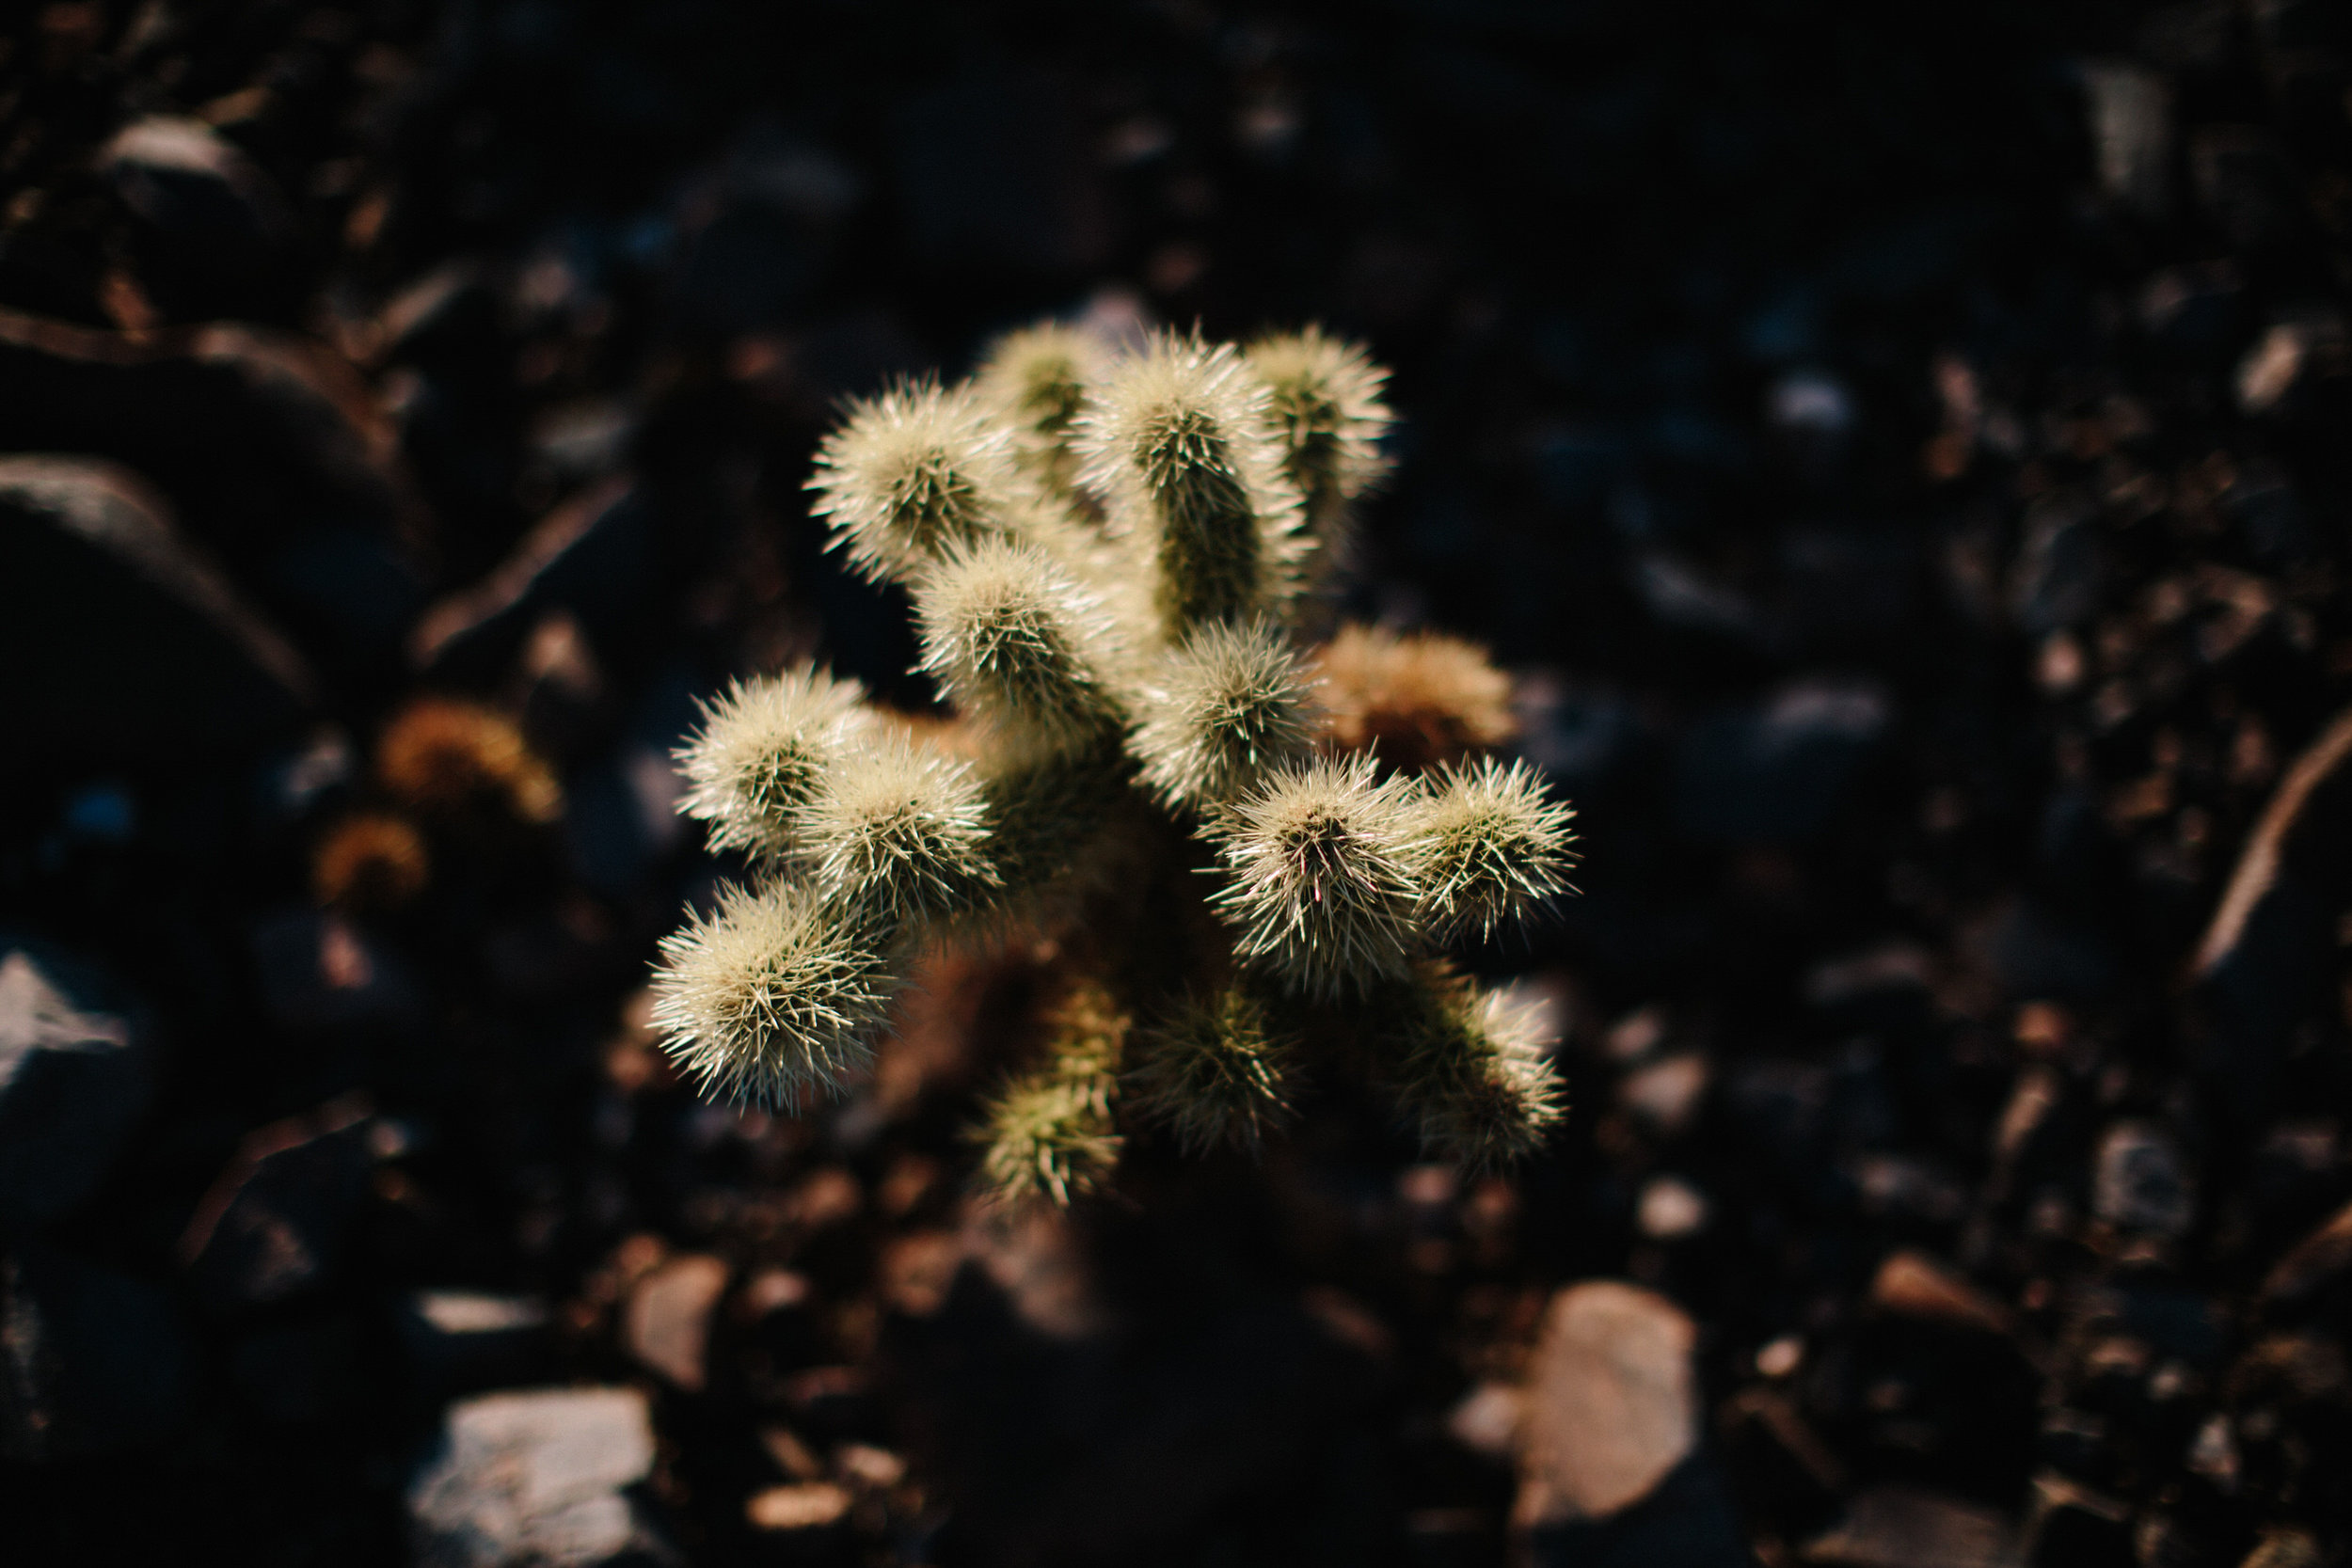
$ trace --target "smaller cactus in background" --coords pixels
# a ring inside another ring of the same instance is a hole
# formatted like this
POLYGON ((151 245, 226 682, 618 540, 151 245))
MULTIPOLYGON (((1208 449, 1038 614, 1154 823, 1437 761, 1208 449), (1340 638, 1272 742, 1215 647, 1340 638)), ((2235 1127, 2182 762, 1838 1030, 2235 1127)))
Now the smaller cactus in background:
POLYGON ((1572 815, 1527 767, 1481 755, 1509 736, 1508 682, 1469 643, 1347 627, 1320 648, 1305 645, 1314 594, 1343 545, 1352 504, 1384 473, 1382 373, 1356 348, 1311 330, 1236 349, 1165 333, 1125 356, 1071 328, 1043 326, 1006 338, 969 384, 913 383, 857 405, 820 450, 810 488, 853 568, 910 593, 926 672, 958 717, 925 728, 869 705, 857 686, 809 667, 737 684, 705 706, 702 728, 681 753, 685 812, 706 823, 712 847, 747 851, 755 878, 664 942, 656 1014, 677 1061, 716 1094, 796 1108, 866 1069, 897 992, 925 946, 1032 929, 1062 958, 1039 1055, 986 1104, 981 1175, 997 1192, 1066 1203, 1108 1182, 1132 1131, 1162 1127, 1188 1150, 1257 1147, 1288 1119, 1310 1064, 1341 1054, 1386 1084, 1433 1151, 1485 1166, 1536 1149, 1563 1110, 1535 1009, 1453 971, 1441 949, 1518 927, 1567 888, 1572 815))

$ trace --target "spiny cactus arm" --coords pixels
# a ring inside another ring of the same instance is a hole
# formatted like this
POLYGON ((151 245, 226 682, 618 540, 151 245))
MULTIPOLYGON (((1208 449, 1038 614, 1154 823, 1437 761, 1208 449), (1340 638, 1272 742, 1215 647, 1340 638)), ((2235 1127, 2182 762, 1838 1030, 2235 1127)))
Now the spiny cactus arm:
POLYGON ((1537 1151, 1566 1113, 1565 1086, 1545 1054, 1551 1045, 1541 1003, 1502 990, 1482 989, 1440 964, 1422 964, 1409 984, 1379 997, 1376 1025, 1402 1106, 1416 1121, 1426 1148, 1471 1169, 1491 1169, 1515 1163, 1537 1151))
POLYGON ((834 546, 844 550, 859 570, 876 580, 905 580, 916 575, 947 549, 1005 530, 1018 504, 1009 430, 967 386, 946 388, 928 381, 906 384, 852 405, 849 419, 819 448, 809 487, 818 497, 811 509, 834 523, 834 546))
POLYGON ((974 766, 887 729, 878 729, 834 762, 809 799, 791 813, 792 832, 802 847, 808 879, 824 899, 876 927, 911 937, 930 922, 969 913, 992 896, 1001 880, 990 855, 986 799, 974 766))
POLYGON ((1146 1120, 1168 1126, 1184 1152, 1198 1154, 1224 1145, 1256 1151, 1263 1136, 1294 1115, 1289 1097, 1296 1075, 1295 1040, 1279 1026, 1272 1003, 1246 984, 1232 984, 1209 993, 1187 996, 1140 1037, 1137 1062, 1123 1080, 1128 1105, 1146 1120))
POLYGON ((1049 1018, 1049 1049, 1044 1063, 1009 1083, 986 1107, 980 1176, 987 1189, 1000 1200, 1015 1204, 1042 1200, 1060 1206, 1098 1190, 1110 1177, 1124 1144, 1114 1119, 1129 1020, 1100 989, 1083 985, 1049 1018))
POLYGON ((1141 764, 1141 781, 1165 806, 1204 809, 1234 800, 1262 782, 1273 769, 1305 756, 1313 734, 1309 678, 1281 629, 1263 621, 1245 624, 1215 622, 1194 628, 1180 644, 1165 653, 1138 700, 1139 720, 1129 743, 1141 764))
POLYGON ((1131 801, 1132 766, 1115 745, 1104 744, 1072 750, 1009 745, 999 748, 989 759, 981 779, 990 832, 989 852, 998 881, 993 914, 1018 913, 1048 888, 1081 872, 1089 847, 1131 801))
POLYGON ((812 1095, 839 1093, 847 1077, 867 1066, 898 984, 878 934, 802 884, 782 883, 758 891, 725 888, 717 908, 662 941, 663 962, 656 972, 654 1021, 666 1033, 666 1049, 709 1095, 797 1111, 812 1095))
POLYGON ((1110 372, 1097 402, 1079 417, 1077 447, 1086 459, 1081 482, 1108 499, 1114 521, 1138 537, 1157 562, 1156 600, 1164 633, 1172 640, 1202 622, 1248 618, 1281 605, 1295 592, 1301 521, 1297 494, 1280 471, 1279 455, 1264 426, 1265 389, 1230 345, 1210 346, 1196 337, 1163 333, 1110 372))
POLYGON ((1081 460, 1073 442, 1077 420, 1092 388, 1102 381, 1110 357, 1099 337, 1081 329, 1048 322, 1006 335, 990 347, 974 379, 981 398, 1009 416, 1017 432, 1013 451, 1016 462, 1047 495, 1066 500, 1078 500, 1077 476, 1081 460))
POLYGON ((1234 933, 1237 953, 1275 975, 1294 993, 1327 999, 1359 994, 1379 981, 1402 976, 1420 939, 1412 918, 1419 893, 1413 881, 1408 833, 1414 785, 1407 780, 1379 780, 1372 758, 1316 759, 1277 773, 1206 828, 1218 852, 1227 883, 1210 901, 1234 933))
POLYGON ((919 665, 960 707, 1017 736, 1033 738, 1049 747, 1074 747, 1118 731, 1126 714, 1115 686, 1122 656, 1112 640, 1115 630, 1099 598, 1037 545, 997 537, 949 549, 915 587, 915 602, 923 657, 919 665))
POLYGON ((774 855, 791 851, 793 816, 815 793, 826 770, 873 728, 860 685, 806 666, 775 676, 736 681, 726 691, 702 705, 700 729, 675 754, 688 784, 677 805, 681 814, 706 822, 713 848, 739 847, 774 855))
POLYGON ((1412 811, 1411 852, 1421 895, 1418 915, 1436 939, 1443 942, 1472 935, 1483 939, 1525 921, 1568 888, 1565 875, 1574 863, 1573 809, 1548 798, 1541 780, 1523 760, 1505 765, 1491 757, 1438 769, 1424 778, 1425 790, 1412 811))
POLYGON ((1248 361, 1269 390, 1266 416, 1281 450, 1284 473, 1302 496, 1309 526, 1327 546, 1336 547, 1351 502, 1383 478, 1389 467, 1379 445, 1393 420, 1382 396, 1388 374, 1359 345, 1327 336, 1311 325, 1300 332, 1266 337, 1249 345, 1248 361))

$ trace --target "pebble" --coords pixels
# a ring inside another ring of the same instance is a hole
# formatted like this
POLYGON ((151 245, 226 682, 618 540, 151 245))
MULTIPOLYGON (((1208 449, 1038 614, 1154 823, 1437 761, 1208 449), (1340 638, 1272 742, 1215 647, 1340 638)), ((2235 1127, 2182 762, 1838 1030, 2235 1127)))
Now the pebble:
POLYGON ((714 1310, 724 1293, 728 1277, 727 1264, 713 1256, 690 1254, 671 1259, 635 1286, 629 1298, 625 1320, 625 1342, 632 1357, 682 1389, 698 1392, 706 1386, 710 1325, 714 1310))
POLYGON ((153 1094, 150 1048, 132 1016, 115 1005, 99 977, 61 956, 0 942, 0 1217, 24 1226, 54 1219, 89 1196, 153 1094))
POLYGON ((1695 1117, 1712 1075, 1706 1056, 1693 1052, 1663 1057, 1633 1071, 1618 1085, 1620 1101, 1661 1134, 1670 1136, 1684 1131, 1695 1117))
POLYGON ((1906 1249, 1888 1255, 1873 1278, 1869 1294, 1871 1305, 1885 1312, 2006 1337, 2015 1326, 2009 1309, 1948 1266, 1922 1253, 1906 1249))
POLYGON ((1687 1315, 1662 1295, 1612 1280, 1567 1287, 1551 1298, 1529 1373, 1520 1449, 1520 1491, 1513 1517, 1533 1528, 1614 1513, 1644 1498, 1694 1447, 1697 1439, 1696 1394, 1692 1361, 1696 1328, 1687 1315))
POLYGON ((1660 1176, 1645 1183, 1636 1206, 1636 1225, 1644 1235, 1657 1241, 1672 1241, 1692 1236, 1705 1227, 1709 1216, 1709 1205, 1706 1196, 1682 1180, 1670 1176, 1660 1176))
POLYGON ((591 1568, 636 1557, 665 1558, 637 1507, 621 1491, 646 1479, 656 1456, 647 1403, 642 1392, 618 1386, 508 1391, 467 1400, 450 1408, 438 1445, 411 1482, 406 1497, 419 1568, 504 1568, 526 1561, 535 1568, 591 1568))
POLYGON ((765 1531, 787 1532, 818 1529, 838 1523, 848 1513, 853 1500, 850 1491, 838 1484, 823 1481, 769 1487, 753 1495, 746 1502, 746 1519, 754 1528, 765 1531))
POLYGON ((2195 1216, 2195 1195, 2177 1145, 2162 1129, 2144 1121, 2123 1121, 2109 1127, 2099 1144, 2093 1176, 2093 1210, 2098 1218, 2121 1229, 2177 1239, 2188 1230, 2195 1216))

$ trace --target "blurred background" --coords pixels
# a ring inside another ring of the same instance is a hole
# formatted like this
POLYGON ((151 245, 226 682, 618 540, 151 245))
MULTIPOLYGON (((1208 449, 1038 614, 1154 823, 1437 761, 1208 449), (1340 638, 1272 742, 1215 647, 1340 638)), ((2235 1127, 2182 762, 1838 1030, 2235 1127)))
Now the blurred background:
POLYGON ((2352 470, 2352 13, 2328 0, 1967 6, 1383 0, 1359 6, 84 0, 16 8, 0 34, 0 1555, 14 1562, 1613 1563, 2318 1568, 2352 1549, 2352 1072, 2345 1022, 2352 629, 2344 574, 2352 470), (1042 316, 1237 336, 1319 321, 1393 368, 1395 478, 1372 503, 1350 615, 1480 640, 1514 675, 1520 750, 1578 802, 1588 858, 1558 923, 1481 960, 1555 1008, 1575 1110, 1549 1152, 1506 1180, 1427 1166, 1375 1104, 1333 1098, 1259 1164, 1137 1153, 1118 1199, 1059 1223, 976 1218, 961 1126, 995 1071, 988 986, 935 986, 860 1095, 798 1122, 703 1105, 654 1049, 642 990, 656 941, 720 873, 675 816, 669 752, 725 677, 814 656, 919 706, 903 605, 843 575, 804 510, 809 454, 845 400, 919 371, 961 374, 993 335, 1042 316))

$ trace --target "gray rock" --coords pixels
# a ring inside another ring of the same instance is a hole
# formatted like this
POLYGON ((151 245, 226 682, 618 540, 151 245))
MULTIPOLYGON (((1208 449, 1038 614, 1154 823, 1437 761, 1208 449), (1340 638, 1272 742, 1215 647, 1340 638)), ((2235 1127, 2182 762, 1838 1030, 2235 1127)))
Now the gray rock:
POLYGON ((2097 1151, 2093 1180, 2093 1211, 2100 1219, 2120 1229, 2176 1238, 2187 1232, 2195 1217, 2195 1192, 2177 1144, 2163 1129, 2144 1121, 2122 1121, 2107 1129, 2097 1151))
POLYGON ((106 464, 51 457, 0 458, 0 705, 16 720, 19 760, 66 766, 222 748, 287 725, 309 705, 315 685, 302 659, 175 526, 166 503, 131 474, 106 464))
POLYGON ((28 1245, 0 1261, 0 1456, 21 1460, 63 1459, 136 1449, 167 1440, 184 1425, 190 1410, 194 1375, 188 1334, 167 1293, 150 1283, 41 1248, 28 1245))
POLYGON ((536 1568, 581 1568, 665 1557, 639 1508, 623 1491, 647 1478, 654 1460, 653 1437, 645 1397, 631 1388, 590 1387, 502 1392, 461 1402, 449 1410, 440 1440, 411 1483, 406 1499, 419 1568, 502 1568, 526 1562, 536 1568))
POLYGON ((0 309, 0 425, 16 451, 84 454, 120 463, 167 496, 188 538, 220 560, 265 610, 323 661, 372 669, 392 658, 423 597, 418 550, 428 528, 425 510, 398 458, 398 434, 353 367, 319 343, 231 322, 119 335, 0 309))
POLYGON ((314 1291, 332 1277, 339 1266, 350 1227, 364 1196, 373 1162, 368 1137, 372 1109, 363 1096, 348 1096, 251 1133, 197 1209, 180 1243, 180 1253, 200 1298, 213 1309, 225 1312, 271 1305, 314 1291))
POLYGON ((2170 205, 2171 91, 2163 75, 2128 60, 2088 61, 2080 68, 2086 110, 2101 188, 2107 197, 2153 218, 2163 216, 2170 205))
POLYGON ((201 120, 151 116, 125 126, 100 150, 98 167, 133 220, 132 245, 139 277, 152 301, 175 319, 246 314, 250 306, 267 307, 267 294, 298 236, 294 216, 273 181, 242 151, 201 120))
POLYGON ((153 1092, 150 1050, 133 1017, 111 1004, 97 977, 58 957, 0 941, 0 1223, 18 1226, 51 1220, 86 1197, 103 1175, 153 1092))
POLYGON ((1512 1517, 1524 1529, 1614 1514, 1645 1497, 1694 1449, 1699 1432, 1692 1357, 1695 1325, 1666 1298, 1631 1285, 1599 1280, 1567 1288, 1551 1298, 1530 1370, 1520 1427, 1520 1486, 1512 1517))

